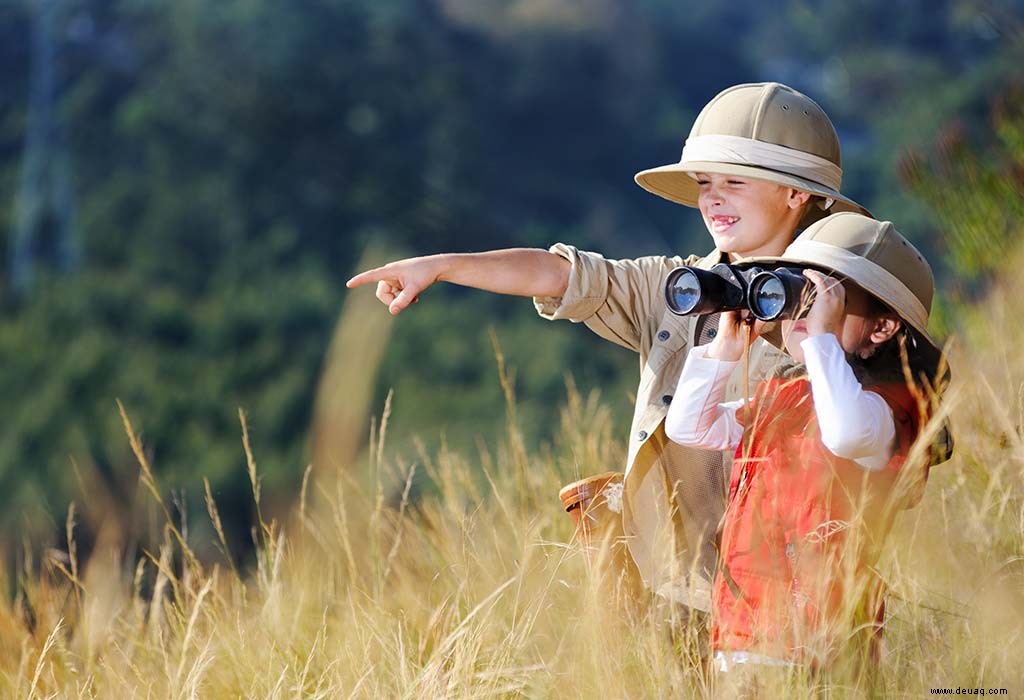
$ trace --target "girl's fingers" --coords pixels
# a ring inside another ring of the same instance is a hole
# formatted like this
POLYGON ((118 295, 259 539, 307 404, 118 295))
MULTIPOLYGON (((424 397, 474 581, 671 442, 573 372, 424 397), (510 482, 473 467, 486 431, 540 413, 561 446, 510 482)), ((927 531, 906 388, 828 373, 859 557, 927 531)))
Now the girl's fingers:
POLYGON ((819 292, 825 291, 825 286, 826 276, 817 270, 805 269, 802 274, 813 283, 819 292))
POLYGON ((721 312, 719 323, 719 336, 739 339, 742 335, 742 330, 743 326, 751 326, 751 331, 750 339, 757 337, 763 324, 759 327, 755 321, 755 317, 747 310, 731 310, 721 312))
POLYGON ((739 310, 722 311, 719 320, 719 334, 723 333, 733 335, 737 334, 742 321, 739 310))
POLYGON ((760 337, 768 323, 758 319, 748 312, 743 319, 743 324, 749 327, 750 331, 747 337, 748 343, 752 343, 755 340, 760 337))
POLYGON ((819 294, 834 292, 843 287, 840 279, 828 276, 819 271, 806 268, 803 272, 804 276, 814 284, 819 294))

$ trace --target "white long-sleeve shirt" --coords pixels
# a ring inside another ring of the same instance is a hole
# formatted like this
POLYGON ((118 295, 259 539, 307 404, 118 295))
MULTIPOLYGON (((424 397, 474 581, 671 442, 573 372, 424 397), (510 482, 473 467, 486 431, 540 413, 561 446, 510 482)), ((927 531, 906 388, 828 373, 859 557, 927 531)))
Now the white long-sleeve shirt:
MULTIPOLYGON (((807 338, 801 343, 815 410, 823 443, 835 456, 852 460, 865 469, 875 471, 883 469, 894 453, 896 432, 892 410, 879 394, 864 390, 856 378, 835 335, 824 334, 807 338)), ((675 396, 665 421, 666 435, 674 441, 687 446, 721 450, 734 449, 739 445, 744 428, 737 420, 736 413, 744 404, 744 400, 721 403, 728 378, 739 363, 711 359, 706 356, 708 346, 699 346, 691 350, 680 377, 675 396)))

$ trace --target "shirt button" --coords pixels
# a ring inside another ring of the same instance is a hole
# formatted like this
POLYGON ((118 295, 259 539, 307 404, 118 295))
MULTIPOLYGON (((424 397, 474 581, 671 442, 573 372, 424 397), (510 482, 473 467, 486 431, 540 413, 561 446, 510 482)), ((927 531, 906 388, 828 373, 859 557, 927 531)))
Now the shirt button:
POLYGON ((707 333, 708 337, 712 339, 716 337, 717 333, 717 329, 712 328, 707 331, 707 333))
POLYGON ((648 434, 646 431, 642 430, 638 432, 637 437, 639 441, 643 441, 647 438, 648 434))
POLYGON ((670 405, 672 401, 673 397, 672 395, 663 395, 661 399, 663 404, 666 405, 670 405))
POLYGON ((659 340, 664 341, 668 340, 670 336, 670 332, 666 330, 663 330, 658 333, 658 336, 657 336, 659 340))

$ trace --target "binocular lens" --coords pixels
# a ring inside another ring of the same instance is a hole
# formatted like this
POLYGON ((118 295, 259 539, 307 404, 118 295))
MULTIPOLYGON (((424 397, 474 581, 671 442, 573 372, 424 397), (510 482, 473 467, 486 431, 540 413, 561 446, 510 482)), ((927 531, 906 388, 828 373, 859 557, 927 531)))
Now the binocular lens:
POLYGON ((773 318, 777 317, 783 310, 786 300, 786 291, 781 281, 774 277, 768 277, 756 289, 752 289, 752 306, 757 308, 758 316, 773 318))
POLYGON ((679 314, 685 315, 691 313, 701 299, 701 287, 696 275, 689 270, 684 269, 670 281, 669 290, 669 303, 672 310, 679 314))
POLYGON ((805 290, 809 284, 799 268, 778 268, 768 271, 756 266, 747 267, 720 263, 708 270, 693 266, 679 266, 668 274, 665 287, 666 302, 673 313, 680 315, 707 314, 730 310, 749 309, 759 320, 770 321, 795 318, 802 314, 806 295, 805 290))
POLYGON ((708 270, 693 266, 680 266, 671 271, 666 280, 665 293, 666 301, 670 310, 678 315, 704 314, 745 307, 746 301, 746 275, 753 274, 726 264, 718 264, 708 270))
POLYGON ((787 268, 777 268, 776 270, 760 272, 754 276, 750 283, 748 291, 748 307, 755 317, 763 321, 772 321, 797 318, 805 314, 809 307, 809 296, 805 291, 812 286, 799 269, 787 268))

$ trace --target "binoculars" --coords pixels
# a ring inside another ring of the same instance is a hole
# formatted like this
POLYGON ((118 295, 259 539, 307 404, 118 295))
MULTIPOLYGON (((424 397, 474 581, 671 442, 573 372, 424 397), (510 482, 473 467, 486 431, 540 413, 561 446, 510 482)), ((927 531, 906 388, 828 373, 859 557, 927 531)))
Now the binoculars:
POLYGON ((763 321, 773 321, 799 318, 805 315, 810 307, 814 285, 802 275, 802 268, 782 267, 769 270, 754 266, 745 267, 720 263, 708 270, 691 266, 683 266, 672 269, 667 278, 665 291, 668 308, 677 315, 707 314, 730 310, 749 309, 756 318, 763 321))

